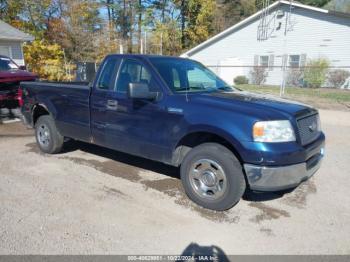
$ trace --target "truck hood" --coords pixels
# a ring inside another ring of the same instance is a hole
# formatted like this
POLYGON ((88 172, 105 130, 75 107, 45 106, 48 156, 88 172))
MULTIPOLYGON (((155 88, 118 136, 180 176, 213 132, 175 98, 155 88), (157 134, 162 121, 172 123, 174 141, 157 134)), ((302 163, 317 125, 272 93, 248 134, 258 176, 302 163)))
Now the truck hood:
POLYGON ((16 82, 30 80, 35 80, 37 77, 37 75, 24 70, 11 70, 7 71, 0 71, 0 83, 7 82, 16 82))
POLYGON ((225 108, 229 110, 231 109, 237 111, 237 110, 246 112, 262 118, 273 119, 277 119, 283 116, 287 118, 294 117, 308 113, 311 111, 316 111, 311 106, 270 95, 266 95, 262 94, 252 93, 244 91, 233 91, 231 92, 225 92, 203 93, 196 98, 200 100, 204 100, 207 105, 213 104, 213 106, 220 106, 225 108))

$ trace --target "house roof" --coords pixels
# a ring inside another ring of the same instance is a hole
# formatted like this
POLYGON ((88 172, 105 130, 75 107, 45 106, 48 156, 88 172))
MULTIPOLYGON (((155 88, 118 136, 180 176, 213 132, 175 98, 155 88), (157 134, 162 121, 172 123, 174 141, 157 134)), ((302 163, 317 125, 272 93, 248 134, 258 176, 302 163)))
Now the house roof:
MULTIPOLYGON (((219 40, 223 37, 229 34, 248 23, 259 17, 263 10, 260 10, 260 11, 252 15, 238 23, 232 26, 218 34, 212 37, 181 55, 181 57, 187 57, 197 52, 207 46, 219 40)), ((282 4, 289 5, 291 4, 292 6, 301 8, 318 12, 326 14, 330 14, 335 16, 344 17, 350 18, 350 14, 346 13, 337 12, 328 10, 307 5, 302 4, 297 2, 286 0, 281 0, 275 2, 266 8, 269 10, 278 6, 282 4)))
POLYGON ((9 40, 26 41, 30 41, 34 40, 34 37, 31 35, 25 33, 4 22, 0 20, 0 40, 9 40))

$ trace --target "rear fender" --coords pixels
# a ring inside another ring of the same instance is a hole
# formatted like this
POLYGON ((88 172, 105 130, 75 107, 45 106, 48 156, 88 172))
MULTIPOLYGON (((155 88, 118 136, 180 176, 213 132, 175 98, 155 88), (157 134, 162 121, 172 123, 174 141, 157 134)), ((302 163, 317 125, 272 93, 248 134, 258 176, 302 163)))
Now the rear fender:
POLYGON ((38 97, 38 99, 36 100, 40 101, 40 102, 34 105, 32 109, 32 113, 34 113, 35 107, 41 106, 41 107, 45 108, 48 113, 56 120, 57 118, 57 111, 55 107, 50 100, 44 97, 38 97))
POLYGON ((31 112, 31 123, 33 127, 35 124, 35 120, 38 120, 34 118, 36 117, 35 115, 37 110, 41 110, 38 108, 43 108, 44 110, 48 112, 49 115, 55 119, 57 114, 55 109, 51 103, 47 103, 41 102, 34 105, 33 106, 31 112))

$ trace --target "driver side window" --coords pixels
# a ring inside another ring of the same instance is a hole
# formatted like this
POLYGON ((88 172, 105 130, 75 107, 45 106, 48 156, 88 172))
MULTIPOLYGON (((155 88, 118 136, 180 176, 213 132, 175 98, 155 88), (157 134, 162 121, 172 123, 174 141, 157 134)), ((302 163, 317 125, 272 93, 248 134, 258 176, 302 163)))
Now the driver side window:
POLYGON ((116 85, 116 91, 119 92, 123 93, 127 92, 128 87, 129 83, 142 83, 147 84, 150 88, 155 85, 152 82, 152 78, 151 73, 147 70, 145 66, 139 62, 134 60, 126 60, 122 65, 119 74, 116 85))

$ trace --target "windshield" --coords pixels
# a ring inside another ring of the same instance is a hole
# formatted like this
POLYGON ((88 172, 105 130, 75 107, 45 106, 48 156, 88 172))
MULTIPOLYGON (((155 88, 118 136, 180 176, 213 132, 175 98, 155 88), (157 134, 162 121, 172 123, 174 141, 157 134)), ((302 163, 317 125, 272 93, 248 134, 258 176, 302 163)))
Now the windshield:
POLYGON ((14 69, 18 69, 18 66, 9 58, 4 57, 0 57, 0 71, 8 71, 14 69))
POLYGON ((232 87, 217 76, 211 71, 201 64, 197 62, 191 60, 174 58, 164 57, 154 57, 149 59, 172 91, 177 93, 184 92, 201 92, 206 91, 210 92, 221 91, 231 91, 235 90, 232 87))

